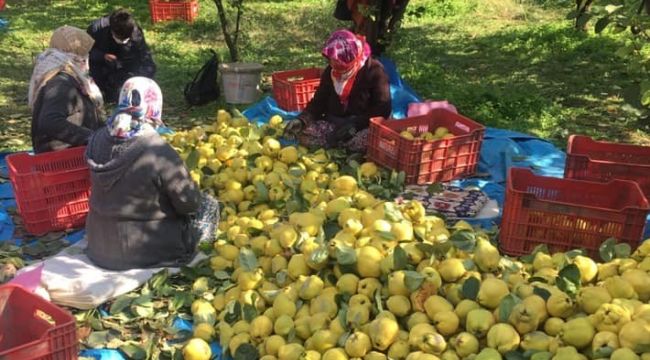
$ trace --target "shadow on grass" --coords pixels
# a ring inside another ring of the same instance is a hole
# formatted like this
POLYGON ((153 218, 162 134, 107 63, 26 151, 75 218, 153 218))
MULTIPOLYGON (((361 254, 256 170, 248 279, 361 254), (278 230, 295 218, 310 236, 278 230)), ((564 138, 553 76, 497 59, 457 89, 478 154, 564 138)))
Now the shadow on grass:
POLYGON ((391 55, 397 60, 402 74, 424 98, 446 98, 456 104, 461 111, 487 125, 527 132, 552 139, 560 145, 564 144, 569 134, 578 132, 601 138, 625 141, 630 140, 629 129, 639 116, 630 106, 624 106, 624 98, 628 92, 633 96, 628 101, 636 99, 634 75, 628 74, 624 65, 613 55, 620 43, 612 38, 586 35, 566 26, 542 26, 533 28, 508 30, 474 38, 457 33, 452 27, 442 24, 428 31, 421 27, 404 28, 399 35, 399 47, 393 48, 391 55), (416 48, 420 51, 409 51, 416 48))

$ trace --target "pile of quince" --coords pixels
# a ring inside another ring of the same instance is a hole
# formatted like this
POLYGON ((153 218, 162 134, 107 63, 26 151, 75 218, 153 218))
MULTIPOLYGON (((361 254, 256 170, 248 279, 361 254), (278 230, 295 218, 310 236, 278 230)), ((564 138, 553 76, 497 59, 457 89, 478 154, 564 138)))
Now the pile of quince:
MULTIPOLYGON (((215 192, 225 205, 210 260, 213 276, 198 278, 192 287, 201 297, 193 303, 194 337, 182 350, 186 360, 207 360, 213 356, 208 342, 217 341, 233 359, 295 360, 396 359, 419 360, 568 359, 650 359, 650 242, 643 243, 632 255, 623 253, 601 264, 577 251, 550 254, 541 247, 529 256, 514 259, 500 254, 487 233, 474 229, 463 220, 448 228, 443 219, 427 214, 420 201, 395 202, 379 199, 361 189, 357 178, 342 174, 324 151, 311 152, 299 147, 282 147, 272 134, 282 128, 282 119, 274 117, 268 125, 259 127, 221 110, 214 125, 175 134, 170 141, 192 167, 192 173, 204 189, 215 192)), ((376 177, 378 169, 370 162, 358 169, 363 177, 376 177)))
POLYGON ((416 140, 416 139, 428 141, 433 141, 443 139, 453 138, 454 134, 449 132, 449 130, 445 127, 437 127, 433 132, 427 131, 422 133, 418 135, 414 130, 410 129, 406 129, 400 132, 400 136, 408 140, 416 140))

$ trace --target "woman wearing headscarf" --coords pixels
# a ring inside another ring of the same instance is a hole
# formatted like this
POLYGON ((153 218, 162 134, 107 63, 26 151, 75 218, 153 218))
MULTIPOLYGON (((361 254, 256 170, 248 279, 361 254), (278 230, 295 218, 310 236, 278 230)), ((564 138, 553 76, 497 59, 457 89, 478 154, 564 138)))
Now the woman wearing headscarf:
POLYGON ((366 150, 369 121, 371 117, 381 116, 388 117, 391 112, 391 97, 388 77, 379 61, 372 58, 370 48, 363 37, 346 30, 338 30, 333 33, 327 41, 321 53, 330 62, 322 74, 320 84, 312 99, 301 114, 287 125, 285 133, 290 136, 297 136, 302 145, 310 147, 341 147, 356 152, 362 152, 366 150))
POLYGON ((93 134, 86 149, 86 157, 91 171, 91 193, 86 228, 88 243, 87 255, 98 266, 115 270, 167 266, 178 266, 186 264, 193 258, 200 235, 193 223, 203 201, 197 185, 192 179, 177 152, 158 135, 157 128, 162 125, 162 95, 159 87, 153 80, 143 77, 132 77, 125 82, 120 93, 117 108, 105 126, 93 134))
POLYGON ((39 153, 62 149, 86 144, 91 133, 102 125, 102 116, 103 99, 99 89, 88 74, 88 56, 94 41, 85 31, 74 27, 64 26, 55 30, 51 36, 49 48, 37 57, 30 81, 28 97, 28 104, 32 112, 32 145, 35 153, 39 153))

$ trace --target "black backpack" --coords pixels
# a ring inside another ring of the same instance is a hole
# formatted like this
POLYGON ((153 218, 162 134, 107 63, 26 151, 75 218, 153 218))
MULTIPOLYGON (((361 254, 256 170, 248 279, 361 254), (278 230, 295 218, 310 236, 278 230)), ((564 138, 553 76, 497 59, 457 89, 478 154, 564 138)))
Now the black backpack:
POLYGON ((210 50, 212 56, 197 73, 192 81, 185 86, 184 95, 187 103, 191 105, 203 105, 215 100, 220 96, 220 90, 217 81, 219 60, 215 50, 210 50))

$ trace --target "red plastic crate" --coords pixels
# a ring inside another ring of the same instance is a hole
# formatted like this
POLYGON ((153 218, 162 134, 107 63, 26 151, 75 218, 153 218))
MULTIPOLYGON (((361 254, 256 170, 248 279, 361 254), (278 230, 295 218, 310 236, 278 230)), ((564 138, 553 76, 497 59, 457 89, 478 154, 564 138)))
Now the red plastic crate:
POLYGON ((73 360, 78 358, 78 347, 76 327, 74 317, 64 310, 40 297, 16 285, 2 285, 0 289, 0 359, 7 360, 73 360))
POLYGON ((405 172, 407 184, 422 184, 446 181, 475 174, 485 127, 471 119, 444 109, 434 109, 427 114, 400 120, 389 120, 379 117, 370 119, 367 157, 376 163, 389 168, 405 172), (433 132, 439 127, 446 127, 454 136, 453 138, 429 141, 421 140, 408 140, 399 135, 401 131, 408 130, 418 135, 428 131, 433 132))
POLYGON ((499 238, 501 250, 510 255, 521 255, 530 253, 537 245, 546 244, 552 252, 583 248, 592 256, 596 256, 602 241, 612 237, 635 248, 641 241, 650 205, 636 182, 624 180, 614 180, 608 183, 604 183, 539 176, 532 173, 529 169, 511 168, 508 177, 499 238))
POLYGON ((192 23, 197 16, 198 16, 199 4, 197 0, 184 1, 174 0, 167 1, 155 0, 149 0, 149 5, 152 22, 154 23, 162 21, 181 20, 192 23))
POLYGON ((10 177, 16 200, 18 212, 22 218, 26 231, 34 235, 39 235, 54 231, 84 226, 88 211, 88 201, 90 193, 90 176, 89 169, 84 156, 85 146, 35 155, 31 155, 25 152, 9 155, 6 159, 10 177))
POLYGON ((322 69, 318 68, 308 68, 306 69, 277 72, 272 74, 272 84, 274 97, 280 107, 287 111, 302 111, 313 97, 320 83, 320 79, 322 74, 322 69))
POLYGON ((605 182, 614 179, 620 179, 636 181, 639 185, 647 198, 650 198, 650 147, 630 145, 596 141, 586 136, 571 135, 569 139, 565 169, 565 178, 605 182))

